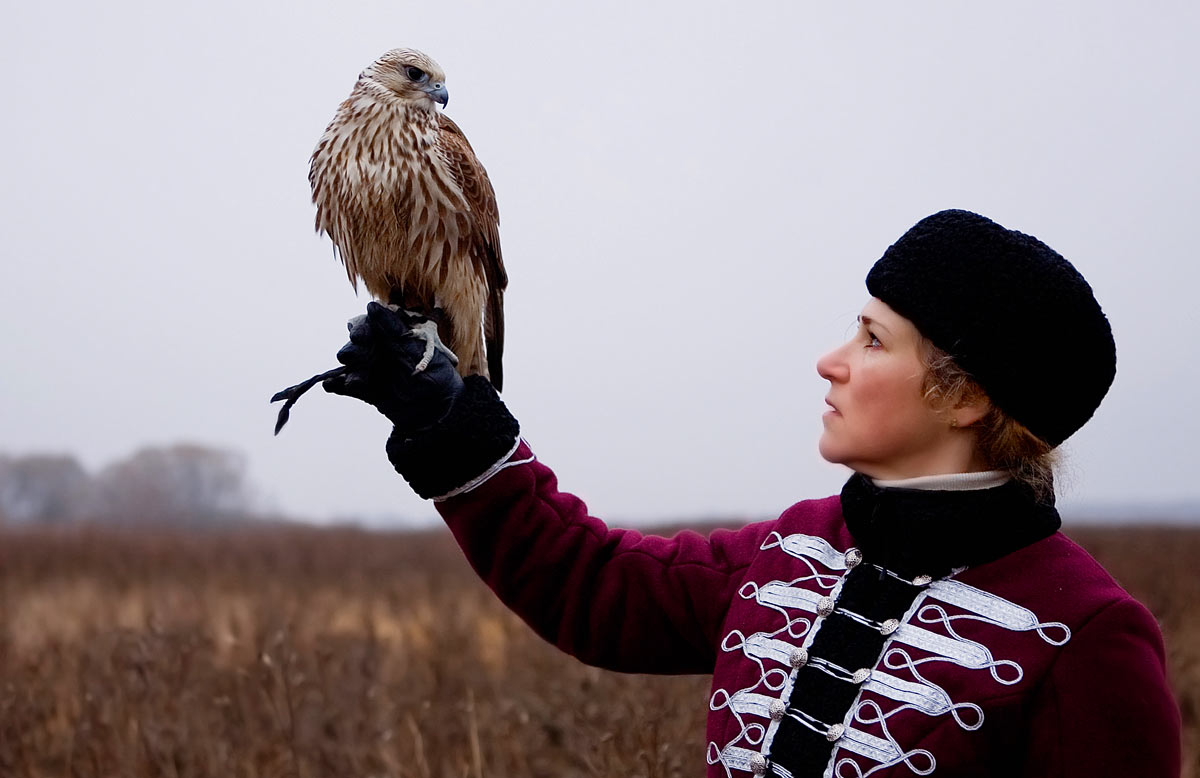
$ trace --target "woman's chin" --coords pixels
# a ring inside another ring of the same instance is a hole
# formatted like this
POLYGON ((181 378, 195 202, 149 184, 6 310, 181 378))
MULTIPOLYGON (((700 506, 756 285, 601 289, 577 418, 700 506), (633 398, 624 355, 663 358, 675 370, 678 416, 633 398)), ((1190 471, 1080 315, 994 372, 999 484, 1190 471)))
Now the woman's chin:
POLYGON ((822 458, 833 464, 843 464, 843 458, 835 443, 829 439, 829 435, 827 431, 821 437, 818 443, 818 450, 822 458))

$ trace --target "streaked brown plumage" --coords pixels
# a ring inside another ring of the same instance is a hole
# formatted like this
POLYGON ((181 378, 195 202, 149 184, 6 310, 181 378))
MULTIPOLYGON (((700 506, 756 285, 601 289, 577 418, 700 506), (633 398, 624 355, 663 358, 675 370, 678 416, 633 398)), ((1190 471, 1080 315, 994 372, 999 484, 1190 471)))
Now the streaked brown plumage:
POLYGON ((459 357, 459 373, 487 375, 498 390, 502 382, 501 360, 504 340, 503 295, 508 280, 501 257, 496 200, 489 178, 459 127, 436 108, 447 100, 442 69, 430 57, 411 49, 395 49, 384 54, 361 73, 349 97, 341 104, 311 157, 309 178, 317 211, 316 228, 330 237, 355 289, 360 278, 375 298, 436 319, 442 341, 459 357))

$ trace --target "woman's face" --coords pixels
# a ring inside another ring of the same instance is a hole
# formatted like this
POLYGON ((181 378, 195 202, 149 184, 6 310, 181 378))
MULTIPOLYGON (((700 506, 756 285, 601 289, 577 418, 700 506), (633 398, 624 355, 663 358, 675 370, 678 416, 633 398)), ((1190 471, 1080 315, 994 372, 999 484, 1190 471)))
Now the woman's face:
POLYGON ((951 416, 932 407, 922 391, 926 368, 920 352, 921 336, 913 324, 878 299, 872 298, 861 312, 857 333, 846 343, 817 361, 817 372, 831 384, 818 450, 827 461, 843 464, 873 478, 886 480, 982 469, 974 466, 974 436, 951 427, 951 416))

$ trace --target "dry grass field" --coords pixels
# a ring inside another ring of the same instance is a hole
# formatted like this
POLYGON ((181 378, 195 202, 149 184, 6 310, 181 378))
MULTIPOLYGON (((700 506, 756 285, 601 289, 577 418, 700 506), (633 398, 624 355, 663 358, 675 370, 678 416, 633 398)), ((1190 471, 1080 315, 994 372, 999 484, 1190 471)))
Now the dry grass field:
MULTIPOLYGON (((544 644, 501 607, 467 569, 446 533, 400 534, 288 528, 188 534, 87 530, 0 533, 0 776, 142 777, 155 776, 287 777, 450 776, 702 776, 708 678, 628 676, 589 669, 544 644)), ((1186 777, 1199 778, 1197 724, 1200 686, 1200 531, 1170 529, 1094 530, 1072 532, 1161 618, 1167 636, 1172 674, 1185 719, 1186 777)))

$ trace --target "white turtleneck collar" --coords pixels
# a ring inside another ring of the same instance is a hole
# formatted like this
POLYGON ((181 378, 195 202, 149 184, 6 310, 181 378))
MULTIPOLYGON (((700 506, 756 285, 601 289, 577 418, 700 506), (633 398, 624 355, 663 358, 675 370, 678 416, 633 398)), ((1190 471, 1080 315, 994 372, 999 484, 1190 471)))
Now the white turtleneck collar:
POLYGON ((952 491, 963 491, 994 488, 1003 484, 1011 479, 1010 473, 1002 470, 993 470, 989 471, 932 475, 892 480, 883 480, 871 479, 874 484, 881 488, 897 488, 921 490, 952 491))

